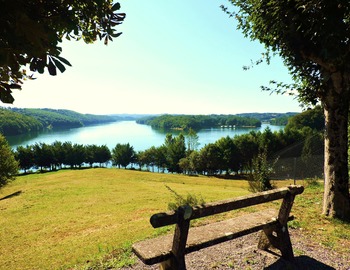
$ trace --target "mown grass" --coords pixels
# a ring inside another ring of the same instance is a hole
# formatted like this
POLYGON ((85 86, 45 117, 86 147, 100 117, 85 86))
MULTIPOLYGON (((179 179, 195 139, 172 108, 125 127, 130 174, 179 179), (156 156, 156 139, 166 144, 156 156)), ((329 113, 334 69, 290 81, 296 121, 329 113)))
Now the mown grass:
MULTIPOLYGON (((192 177, 181 175, 162 174, 112 169, 87 169, 85 170, 64 170, 50 173, 21 176, 0 191, 0 269, 107 269, 134 262, 130 258, 130 247, 133 242, 167 232, 170 228, 153 229, 149 222, 150 215, 160 211, 166 211, 169 203, 175 200, 173 195, 166 186, 185 197, 189 194, 203 198, 207 202, 248 194, 248 182, 237 180, 225 180, 207 177, 192 177)), ((313 182, 302 195, 297 196, 292 212, 297 218, 289 225, 293 228, 301 230, 317 244, 345 254, 350 246, 350 224, 321 216, 323 186, 313 182)), ((290 181, 274 182, 279 187, 293 183, 290 181)), ((298 183, 307 186, 310 182, 298 181, 298 183)), ((271 204, 278 208, 281 202, 276 202, 271 204)), ((209 222, 200 219, 197 224, 209 222)), ((210 219, 223 219, 223 215, 210 219)), ((296 255, 302 255, 302 252, 296 251, 296 255)))
POLYGON ((206 202, 243 195, 248 193, 246 181, 231 181, 205 177, 190 177, 181 175, 159 174, 134 171, 111 169, 87 169, 85 170, 64 170, 50 173, 21 176, 7 186, 0 190, 0 204, 0 244, 1 248, 0 257, 0 269, 57 269, 82 268, 90 261, 92 265, 103 257, 136 241, 152 235, 163 233, 166 229, 154 230, 149 223, 150 216, 159 211, 166 211, 169 202, 173 199, 171 194, 167 189, 165 184, 180 194, 197 194, 203 197, 206 202))
POLYGON ((329 248, 340 254, 345 254, 349 252, 350 242, 350 224, 337 219, 333 219, 322 216, 323 183, 320 181, 318 184, 305 182, 304 185, 307 187, 302 195, 297 197, 293 208, 293 212, 298 218, 289 225, 303 231, 313 242, 313 244, 329 248))

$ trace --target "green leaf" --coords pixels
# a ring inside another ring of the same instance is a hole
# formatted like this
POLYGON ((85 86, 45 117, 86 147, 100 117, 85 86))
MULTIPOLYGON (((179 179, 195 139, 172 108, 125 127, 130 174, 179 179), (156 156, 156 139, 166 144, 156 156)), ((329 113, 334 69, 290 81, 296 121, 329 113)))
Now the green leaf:
POLYGON ((47 67, 50 75, 54 76, 57 75, 56 67, 50 57, 49 59, 49 63, 47 67))
POLYGON ((112 11, 115 11, 120 9, 121 7, 120 3, 115 3, 112 7, 112 11))
POLYGON ((65 66, 58 60, 54 58, 51 59, 55 62, 54 63, 56 66, 60 71, 62 73, 66 70, 65 66))
POLYGON ((112 37, 114 38, 118 37, 123 33, 121 32, 115 34, 111 34, 112 37))
POLYGON ((69 66, 72 66, 69 61, 64 58, 59 56, 55 56, 55 57, 65 64, 69 66))
POLYGON ((44 67, 40 66, 38 66, 37 71, 41 74, 45 73, 44 72, 44 67))
POLYGON ((13 89, 21 89, 21 85, 17 84, 12 84, 8 86, 10 87, 8 88, 13 89))
POLYGON ((11 93, 13 92, 5 86, 1 85, 0 86, 0 101, 4 103, 7 103, 12 104, 14 101, 14 99, 11 93))

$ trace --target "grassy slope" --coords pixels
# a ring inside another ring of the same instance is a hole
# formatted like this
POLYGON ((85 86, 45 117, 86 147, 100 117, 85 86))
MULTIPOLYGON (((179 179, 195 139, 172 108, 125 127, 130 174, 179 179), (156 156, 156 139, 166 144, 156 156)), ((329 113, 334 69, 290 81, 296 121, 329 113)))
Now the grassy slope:
MULTIPOLYGON (((189 193, 203 196, 206 202, 247 194, 247 183, 243 181, 231 181, 205 177, 191 177, 179 175, 160 174, 112 169, 89 169, 78 171, 62 171, 50 173, 22 176, 0 191, 0 269, 65 269, 84 264, 88 261, 93 261, 114 249, 120 248, 126 244, 164 232, 164 229, 154 230, 149 223, 149 217, 154 213, 167 210, 167 203, 174 200, 167 188, 165 184, 183 196, 189 193), (21 190, 19 195, 8 198, 3 198, 21 190)), ((342 254, 347 252, 350 245, 350 225, 334 220, 321 217, 322 186, 308 187, 302 195, 298 195, 292 211, 298 218, 290 223, 290 227, 301 229, 310 236, 315 244, 328 247, 342 254)), ((278 186, 289 185, 289 181, 277 183, 278 186)), ((278 208, 280 203, 271 203, 278 208)), ((294 250, 297 255, 301 255, 300 251, 294 250)), ((308 184, 298 180, 298 184, 308 184)))
POLYGON ((132 242, 153 235, 155 231, 149 223, 149 218, 154 212, 167 210, 167 205, 173 198, 165 184, 184 196, 189 192, 193 194, 201 194, 206 202, 232 197, 248 193, 246 183, 242 181, 227 181, 204 177, 189 177, 178 175, 159 174, 111 169, 89 169, 78 171, 62 171, 50 173, 22 176, 4 188, 0 190, 0 199, 10 194, 21 191, 20 195, 0 200, 0 244, 1 248, 0 257, 0 269, 51 269, 66 268, 95 259, 99 252, 120 247, 127 242, 132 242))

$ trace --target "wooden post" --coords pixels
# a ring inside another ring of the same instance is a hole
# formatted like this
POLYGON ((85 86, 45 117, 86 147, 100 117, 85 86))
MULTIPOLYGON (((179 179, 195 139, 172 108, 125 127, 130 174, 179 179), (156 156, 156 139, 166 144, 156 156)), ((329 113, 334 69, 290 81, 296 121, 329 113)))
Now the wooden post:
POLYGON ((278 215, 278 224, 264 228, 263 231, 264 232, 261 236, 259 241, 258 248, 265 250, 269 248, 271 245, 281 251, 282 258, 283 258, 289 261, 293 261, 294 257, 292 246, 290 238, 287 224, 291 209, 294 201, 295 195, 290 192, 287 192, 282 202, 278 215))
POLYGON ((174 236, 173 240, 172 251, 173 257, 168 260, 160 264, 160 269, 165 270, 186 270, 185 257, 185 251, 188 234, 189 229, 190 225, 190 220, 192 213, 192 207, 188 205, 180 206, 177 211, 178 211, 178 221, 176 224, 174 236))

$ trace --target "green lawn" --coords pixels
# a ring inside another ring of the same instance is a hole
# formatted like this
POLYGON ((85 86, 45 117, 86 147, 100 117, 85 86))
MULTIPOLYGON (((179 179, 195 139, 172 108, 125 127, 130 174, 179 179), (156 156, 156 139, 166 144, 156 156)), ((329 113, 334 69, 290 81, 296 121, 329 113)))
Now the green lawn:
POLYGON ((150 216, 159 211, 166 211, 168 203, 174 199, 165 184, 180 194, 185 196, 189 193, 202 196, 206 202, 221 199, 234 197, 248 193, 246 181, 233 181, 204 177, 192 177, 180 175, 161 174, 112 169, 88 169, 84 170, 64 170, 42 174, 36 174, 18 177, 15 181, 0 190, 0 235, 0 269, 67 269, 79 265, 84 265, 88 261, 94 261, 105 253, 157 233, 149 223, 150 216))
MULTIPOLYGON (((108 169, 86 169, 84 170, 63 170, 55 172, 22 176, 0 190, 0 269, 87 269, 88 265, 108 267, 108 262, 100 263, 103 257, 116 257, 123 248, 136 241, 166 232, 165 228, 154 230, 148 220, 152 214, 167 210, 168 203, 175 200, 166 185, 184 197, 189 194, 200 196, 207 202, 249 194, 247 181, 226 180, 203 176, 191 177, 182 175, 160 174, 126 170, 108 169)), ((297 197, 292 212, 297 218, 289 224, 293 228, 302 229, 304 233, 310 235, 316 244, 331 248, 340 253, 346 254, 350 245, 350 224, 322 217, 321 214, 323 189, 321 184, 314 183, 297 197)), ((292 183, 290 181, 274 182, 278 186, 285 186, 292 183)), ((307 185, 311 183, 298 180, 298 184, 307 185)), ((272 203, 277 209, 280 203, 272 203)))

